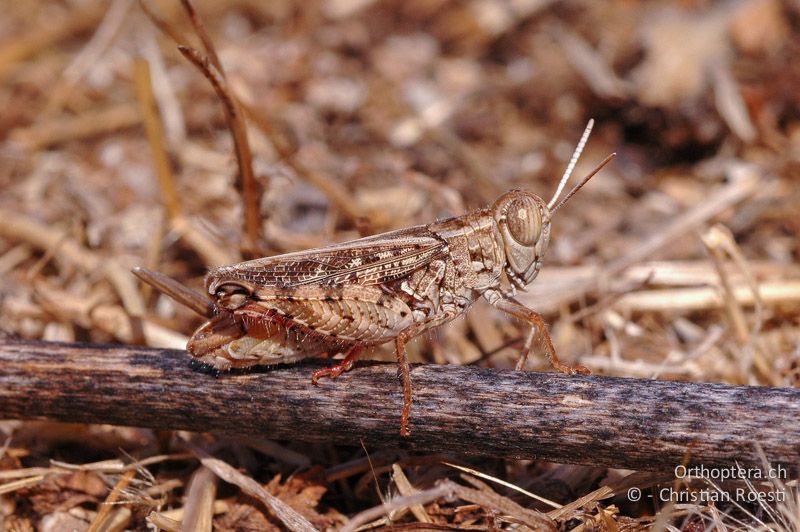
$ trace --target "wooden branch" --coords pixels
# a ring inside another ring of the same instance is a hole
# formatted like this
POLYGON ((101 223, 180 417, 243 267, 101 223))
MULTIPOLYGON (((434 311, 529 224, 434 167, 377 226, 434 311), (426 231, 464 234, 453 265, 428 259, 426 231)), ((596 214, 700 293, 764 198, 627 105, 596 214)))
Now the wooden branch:
POLYGON ((259 435, 272 438, 359 445, 360 439, 371 449, 403 448, 409 450, 533 459, 647 470, 673 470, 679 463, 712 466, 764 466, 756 450, 759 445, 772 464, 796 468, 800 458, 800 389, 759 387, 507 371, 443 365, 413 366, 414 400, 411 417, 411 439, 398 436, 402 397, 395 364, 361 363, 335 380, 323 380, 317 388, 310 384, 311 373, 327 362, 317 360, 242 374, 227 374, 217 377, 190 369, 186 352, 127 346, 64 344, 0 339, 0 411, 6 419, 39 419, 259 435))

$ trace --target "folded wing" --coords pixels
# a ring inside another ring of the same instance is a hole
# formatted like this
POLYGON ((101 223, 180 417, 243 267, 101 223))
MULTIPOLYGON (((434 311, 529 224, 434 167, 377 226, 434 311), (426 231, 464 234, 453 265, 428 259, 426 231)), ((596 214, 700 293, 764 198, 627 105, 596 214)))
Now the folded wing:
POLYGON ((312 285, 323 287, 338 287, 350 285, 377 285, 400 278, 440 257, 447 254, 447 242, 431 233, 424 225, 410 228, 316 249, 257 259, 216 269, 209 273, 208 280, 236 280, 245 281, 261 287, 290 288, 312 285))

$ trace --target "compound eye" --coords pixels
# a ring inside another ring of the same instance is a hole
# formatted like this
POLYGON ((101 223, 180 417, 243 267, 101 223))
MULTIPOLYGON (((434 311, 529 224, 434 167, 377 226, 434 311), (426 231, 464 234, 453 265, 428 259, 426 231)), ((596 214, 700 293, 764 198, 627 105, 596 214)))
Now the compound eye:
POLYGON ((538 204, 530 198, 523 197, 514 200, 510 203, 506 216, 506 220, 509 232, 513 239, 518 243, 524 246, 533 246, 538 240, 541 234, 542 224, 542 218, 538 204))
POLYGON ((250 292, 247 288, 235 283, 226 283, 218 287, 215 293, 217 300, 217 304, 222 307, 230 310, 234 310, 244 305, 250 297, 250 292))

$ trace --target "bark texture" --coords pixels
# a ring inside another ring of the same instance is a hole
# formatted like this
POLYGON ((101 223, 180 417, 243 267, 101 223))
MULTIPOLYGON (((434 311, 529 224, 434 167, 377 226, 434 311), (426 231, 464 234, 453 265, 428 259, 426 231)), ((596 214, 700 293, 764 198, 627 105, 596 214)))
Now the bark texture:
POLYGON ((494 370, 471 367, 425 365, 412 367, 413 398, 410 439, 398 436, 403 395, 394 364, 362 363, 334 380, 322 380, 317 388, 309 382, 312 372, 330 362, 318 361, 217 376, 191 369, 186 352, 119 345, 64 344, 4 339, 0 341, 0 419, 40 419, 256 435, 272 438, 360 445, 360 439, 370 448, 403 448, 409 450, 545 460, 636 469, 670 471, 678 464, 763 466, 757 450, 759 446, 773 465, 782 464, 794 470, 800 460, 800 389, 744 386, 494 370))

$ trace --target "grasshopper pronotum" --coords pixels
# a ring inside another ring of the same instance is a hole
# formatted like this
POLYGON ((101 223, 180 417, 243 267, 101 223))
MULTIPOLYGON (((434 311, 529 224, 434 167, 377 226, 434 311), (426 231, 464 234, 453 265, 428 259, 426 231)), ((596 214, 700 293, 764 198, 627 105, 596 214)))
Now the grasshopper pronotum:
POLYGON ((523 368, 536 329, 541 333, 547 357, 554 368, 567 374, 590 373, 584 366, 560 363, 541 315, 513 299, 516 288, 523 289, 538 275, 549 242, 551 216, 613 157, 613 153, 557 203, 560 194, 587 139, 592 125, 591 120, 553 197, 547 204, 537 194, 515 189, 498 198, 492 206, 438 222, 390 232, 322 248, 257 259, 214 269, 205 277, 208 300, 167 277, 140 268, 133 271, 145 281, 210 319, 190 339, 186 349, 201 362, 223 369, 294 362, 315 355, 343 353, 346 357, 337 365, 316 371, 311 379, 315 385, 320 377, 335 377, 350 369, 365 347, 394 341, 403 384, 404 402, 399 433, 408 437, 411 400, 410 370, 404 345, 420 333, 448 322, 462 314, 481 296, 494 306, 533 326, 516 368, 523 368))

